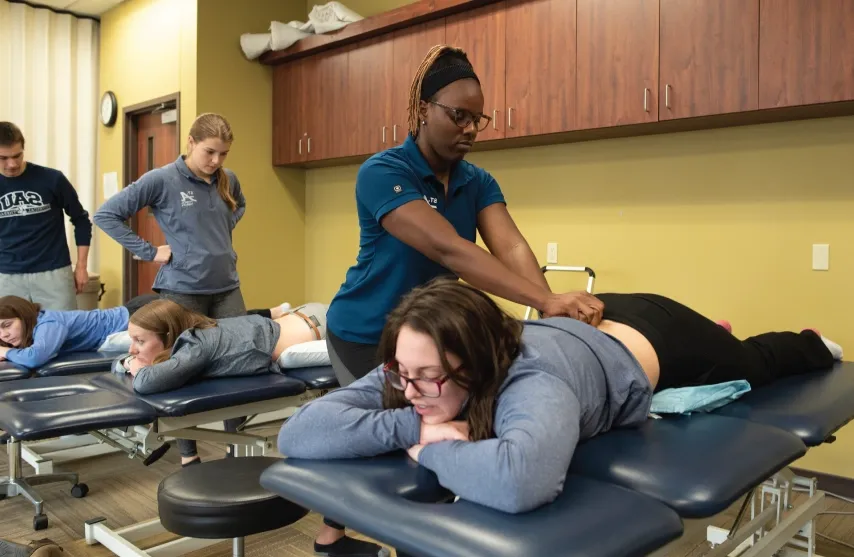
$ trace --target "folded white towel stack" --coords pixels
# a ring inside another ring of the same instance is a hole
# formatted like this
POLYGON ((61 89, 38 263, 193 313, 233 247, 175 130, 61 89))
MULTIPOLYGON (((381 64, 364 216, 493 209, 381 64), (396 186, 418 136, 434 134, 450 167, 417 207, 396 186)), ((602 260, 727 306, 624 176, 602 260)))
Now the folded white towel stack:
POLYGON ((287 23, 283 23, 276 21, 271 22, 270 33, 244 33, 240 39, 241 47, 247 59, 254 60, 266 52, 283 50, 289 47, 297 41, 312 34, 323 34, 340 29, 351 23, 364 18, 337 1, 332 1, 322 5, 313 6, 307 22, 292 21, 287 23))

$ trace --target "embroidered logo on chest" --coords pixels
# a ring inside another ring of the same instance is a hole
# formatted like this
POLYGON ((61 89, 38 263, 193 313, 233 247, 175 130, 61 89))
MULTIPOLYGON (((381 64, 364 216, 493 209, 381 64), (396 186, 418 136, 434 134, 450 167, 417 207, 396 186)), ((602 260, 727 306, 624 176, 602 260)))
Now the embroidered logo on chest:
POLYGON ((427 195, 423 195, 424 199, 432 209, 437 209, 438 202, 438 198, 434 197, 428 197, 427 195))
POLYGON ((0 199, 0 218, 9 218, 13 217, 26 216, 48 212, 51 208, 49 204, 45 204, 40 194, 30 191, 16 191, 5 194, 0 199))
POLYGON ((189 191, 185 192, 181 192, 181 203, 182 207, 189 207, 195 204, 196 202, 193 191, 189 191))

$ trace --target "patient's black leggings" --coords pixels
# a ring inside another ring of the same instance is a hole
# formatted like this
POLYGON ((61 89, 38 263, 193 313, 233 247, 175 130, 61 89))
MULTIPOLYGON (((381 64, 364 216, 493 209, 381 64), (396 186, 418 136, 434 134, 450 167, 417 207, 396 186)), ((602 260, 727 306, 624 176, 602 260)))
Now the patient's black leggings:
POLYGON ((677 387, 712 384, 745 379, 755 388, 784 377, 827 369, 833 365, 833 357, 819 336, 812 331, 794 332, 771 332, 740 340, 714 322, 691 309, 671 299, 656 294, 596 294, 605 305, 603 318, 623 323, 636 329, 648 339, 657 353, 660 366, 660 378, 656 390, 677 387))

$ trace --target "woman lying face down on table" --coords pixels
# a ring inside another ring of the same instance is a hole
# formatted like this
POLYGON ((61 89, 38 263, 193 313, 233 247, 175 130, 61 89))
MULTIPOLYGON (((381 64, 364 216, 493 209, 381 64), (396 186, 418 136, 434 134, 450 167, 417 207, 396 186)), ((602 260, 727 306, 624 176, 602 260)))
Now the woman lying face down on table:
POLYGON ((40 305, 17 296, 5 296, 0 299, 0 358, 25 367, 36 368, 61 355, 77 352, 95 351, 102 347, 109 337, 128 329, 129 316, 154 297, 140 296, 129 301, 123 306, 100 310, 42 310, 40 305))
POLYGON ((152 394, 176 389, 191 381, 203 378, 245 376, 267 373, 281 373, 283 365, 282 356, 289 347, 306 342, 324 340, 326 332, 326 305, 311 303, 284 311, 283 315, 275 319, 259 315, 248 315, 215 320, 189 310, 175 302, 167 299, 160 299, 147 304, 131 316, 128 329, 131 339, 130 355, 117 359, 113 370, 118 373, 130 373, 133 377, 134 390, 142 394, 152 394))
POLYGON ((389 316, 380 344, 380 355, 385 364, 360 380, 303 406, 281 427, 278 450, 290 458, 323 459, 366 457, 401 449, 438 476, 440 483, 463 499, 510 513, 527 512, 557 498, 578 442, 617 427, 639 425, 647 419, 653 393, 667 388, 746 380, 755 388, 786 376, 826 369, 843 356, 841 348, 812 330, 766 333, 741 341, 720 326, 675 301, 654 294, 601 294, 605 312, 598 328, 571 318, 557 317, 522 323, 506 314, 485 294, 463 283, 441 279, 411 292, 389 316))

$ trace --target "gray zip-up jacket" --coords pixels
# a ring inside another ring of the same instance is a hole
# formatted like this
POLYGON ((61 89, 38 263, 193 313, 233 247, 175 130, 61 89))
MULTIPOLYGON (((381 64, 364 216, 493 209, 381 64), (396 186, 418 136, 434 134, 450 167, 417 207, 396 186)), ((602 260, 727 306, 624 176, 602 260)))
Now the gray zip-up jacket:
POLYGON ((233 213, 218 194, 216 177, 210 185, 192 173, 181 156, 175 162, 150 171, 106 201, 93 216, 94 223, 133 254, 146 261, 153 261, 158 247, 139 237, 124 223, 146 206, 156 220, 172 251, 172 259, 159 269, 152 288, 188 294, 213 294, 232 290, 240 286, 236 265, 237 257, 232 245, 232 231, 245 212, 246 203, 238 179, 232 171, 226 170, 232 195, 237 203, 237 208, 233 213))
MULTIPOLYGON (((218 319, 216 327, 205 329, 190 329, 183 332, 172 347, 170 358, 166 361, 141 368, 134 378, 133 385, 135 391, 141 394, 151 394, 174 390, 188 383, 205 378, 249 376, 270 373, 281 373, 281 369, 272 358, 281 330, 280 325, 273 320, 257 315, 218 319)), ((119 374, 127 373, 126 355, 114 360, 113 372, 119 374)))
MULTIPOLYGON (((440 483, 463 499, 510 513, 526 512, 554 500, 560 494, 577 443, 615 427, 636 425, 646 421, 654 390, 638 362, 622 343, 593 327, 571 318, 550 318, 525 323, 522 350, 509 369, 508 376, 499 391, 494 420, 495 438, 476 442, 446 441, 424 445, 418 463, 436 473, 440 483)), ((359 380, 302 406, 281 428, 278 439, 279 452, 291 458, 326 459, 366 457, 412 447, 420 442, 421 421, 413 407, 383 410, 382 396, 384 381, 380 367, 359 380)))

